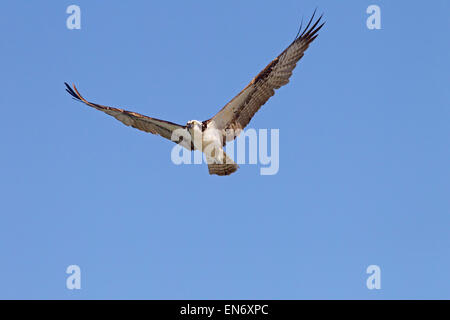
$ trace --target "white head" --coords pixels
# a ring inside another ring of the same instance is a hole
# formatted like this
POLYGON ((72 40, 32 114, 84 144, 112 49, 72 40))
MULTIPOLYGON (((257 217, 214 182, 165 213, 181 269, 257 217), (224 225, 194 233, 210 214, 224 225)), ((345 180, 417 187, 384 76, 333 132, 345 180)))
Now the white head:
POLYGON ((192 130, 198 131, 197 130, 203 131, 202 130, 203 123, 199 121, 195 120, 191 120, 189 121, 188 121, 186 126, 189 131, 192 130))

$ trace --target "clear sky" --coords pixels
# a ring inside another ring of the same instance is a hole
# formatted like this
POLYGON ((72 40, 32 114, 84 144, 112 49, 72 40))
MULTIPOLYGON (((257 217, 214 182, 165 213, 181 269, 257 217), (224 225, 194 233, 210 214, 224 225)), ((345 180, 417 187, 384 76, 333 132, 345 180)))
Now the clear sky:
POLYGON ((450 298, 450 131, 449 50, 450 4, 447 0, 425 1, 336 0, 274 1, 42 1, 8 0, 0 4, 0 105, 2 110, 0 173, 0 298, 56 299, 341 299, 450 298), (294 39, 302 16, 308 19, 317 6, 327 23, 296 68, 290 83, 279 91, 252 120, 250 128, 280 129, 280 169, 277 175, 260 176, 261 165, 242 165, 236 174, 226 177, 209 176, 206 165, 175 166, 170 159, 172 142, 131 128, 104 114, 72 100, 64 90, 63 82, 76 83, 84 97, 102 104, 115 106, 183 124, 191 119, 208 120, 294 39), (66 267, 77 264, 81 269, 81 290, 66 289, 66 267), (381 7, 381 31, 366 28, 367 7, 373 3, 381 7), (68 30, 66 8, 73 3, 81 7, 81 30, 68 30), (381 290, 369 290, 366 285, 368 265, 378 265, 381 270, 381 290))

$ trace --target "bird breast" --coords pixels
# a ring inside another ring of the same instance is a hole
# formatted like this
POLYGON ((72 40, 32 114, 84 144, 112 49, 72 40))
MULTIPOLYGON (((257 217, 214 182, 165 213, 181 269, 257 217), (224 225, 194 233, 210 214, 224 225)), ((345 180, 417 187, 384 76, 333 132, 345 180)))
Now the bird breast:
POLYGON ((223 144, 222 143, 222 135, 221 130, 218 130, 214 128, 208 128, 203 132, 202 143, 202 151, 210 145, 213 144, 221 148, 223 144))

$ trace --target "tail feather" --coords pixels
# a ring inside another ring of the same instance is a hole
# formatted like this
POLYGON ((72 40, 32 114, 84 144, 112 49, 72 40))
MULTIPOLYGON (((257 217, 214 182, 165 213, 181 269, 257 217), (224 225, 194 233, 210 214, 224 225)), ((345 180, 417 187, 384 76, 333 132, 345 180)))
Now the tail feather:
POLYGON ((210 175, 217 174, 215 175, 224 176, 229 175, 233 173, 238 170, 238 165, 236 164, 210 164, 208 165, 209 173, 210 175))
POLYGON ((232 159, 230 159, 224 152, 225 159, 224 163, 212 163, 208 164, 209 175, 210 174, 211 175, 215 174, 221 176, 229 175, 235 172, 240 167, 235 163, 234 163, 232 159))

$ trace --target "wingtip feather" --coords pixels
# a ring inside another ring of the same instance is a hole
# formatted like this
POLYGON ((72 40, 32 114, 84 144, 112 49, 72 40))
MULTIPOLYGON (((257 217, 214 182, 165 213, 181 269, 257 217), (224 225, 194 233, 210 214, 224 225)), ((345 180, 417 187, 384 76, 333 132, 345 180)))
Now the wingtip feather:
POLYGON ((305 28, 304 28, 302 32, 298 32, 295 41, 304 40, 308 40, 306 41, 311 42, 313 37, 315 40, 315 36, 320 29, 322 28, 325 23, 326 22, 321 22, 323 23, 319 25, 319 24, 322 20, 324 14, 322 13, 317 20, 313 23, 314 19, 316 15, 317 8, 316 8, 313 13, 313 14, 305 28))
POLYGON ((64 83, 66 87, 66 91, 74 98, 78 100, 80 100, 80 98, 78 96, 73 90, 67 82, 64 82, 64 83))

